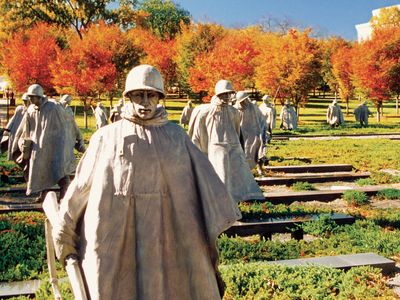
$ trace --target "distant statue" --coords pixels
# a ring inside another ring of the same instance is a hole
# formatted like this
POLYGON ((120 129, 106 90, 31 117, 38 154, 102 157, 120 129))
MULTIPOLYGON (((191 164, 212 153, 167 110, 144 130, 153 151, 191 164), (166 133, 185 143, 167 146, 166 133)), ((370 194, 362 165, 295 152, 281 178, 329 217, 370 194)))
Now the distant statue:
POLYGON ((60 102, 60 103, 65 110, 67 116, 69 135, 68 134, 68 139, 70 147, 74 148, 79 152, 84 153, 85 151, 84 141, 78 125, 76 124, 75 117, 74 113, 70 105, 72 101, 72 97, 70 95, 66 94, 61 97, 60 102))
POLYGON ((211 103, 198 106, 194 109, 190 121, 188 133, 195 145, 203 152, 207 155, 218 175, 225 184, 233 199, 237 202, 249 200, 263 200, 264 196, 254 178, 249 166, 246 162, 245 155, 240 142, 240 127, 241 117, 239 112, 236 108, 229 104, 235 92, 230 81, 224 80, 219 80, 215 87, 215 95, 211 98, 211 103))
POLYGON ((98 102, 96 108, 94 109, 94 113, 96 120, 96 128, 98 129, 108 124, 107 118, 107 114, 105 108, 101 102, 98 102))
POLYGON ((189 100, 183 110, 180 119, 180 124, 183 126, 188 126, 189 124, 190 118, 194 108, 193 107, 192 102, 193 101, 189 100))
POLYGON ((79 257, 89 299, 221 299, 224 288, 218 269, 217 237, 241 217, 240 213, 205 155, 194 145, 181 127, 168 120, 166 110, 158 103, 165 95, 162 77, 153 66, 141 65, 132 69, 127 76, 124 97, 130 100, 122 120, 99 129, 93 135, 86 153, 78 165, 75 177, 62 201, 58 215, 61 220, 53 228, 53 237, 58 258, 63 265, 66 257, 79 257))
POLYGON ((367 106, 367 102, 365 101, 355 108, 354 112, 355 118, 356 121, 359 122, 362 127, 367 127, 368 125, 368 119, 371 114, 372 116, 372 113, 370 111, 367 106))
POLYGON ((240 130, 241 138, 246 159, 251 169, 253 169, 261 160, 265 158, 266 146, 266 124, 265 119, 259 109, 250 99, 248 94, 243 91, 236 92, 236 102, 235 107, 239 112, 241 117, 240 130))
POLYGON ((328 107, 326 115, 326 119, 328 124, 332 127, 337 127, 345 124, 345 122, 341 108, 338 104, 337 100, 335 99, 328 107))
POLYGON ((262 98, 263 103, 261 104, 260 104, 259 108, 265 119, 267 127, 266 129, 267 135, 267 141, 270 142, 272 138, 272 131, 276 126, 276 109, 274 105, 270 102, 270 98, 268 95, 264 95, 262 98))
POLYGON ((8 123, 4 129, 3 136, 1 140, 1 152, 7 151, 7 159, 10 161, 15 161, 19 157, 21 153, 19 147, 16 145, 13 146, 16 134, 19 127, 27 110, 27 109, 30 104, 28 93, 24 93, 22 97, 23 103, 22 105, 18 105, 15 109, 15 113, 8 123))
POLYGON ((284 105, 282 108, 280 115, 281 123, 280 128, 286 130, 293 130, 297 129, 297 114, 293 106, 290 105, 290 100, 286 100, 284 105))
POLYGON ((110 121, 113 123, 122 119, 122 114, 124 110, 124 103, 123 99, 119 99, 118 102, 113 108, 110 112, 110 121))
POLYGON ((66 114, 64 109, 59 103, 48 100, 44 93, 43 88, 38 84, 33 84, 28 89, 27 94, 31 103, 17 131, 15 143, 20 147, 21 155, 17 160, 21 164, 24 160, 27 167, 25 173, 27 180, 27 195, 38 192, 40 192, 40 196, 35 200, 43 201, 46 194, 54 185, 58 184, 60 188, 60 196, 63 197, 70 182, 69 176, 75 168, 75 159, 72 147, 68 145, 69 128, 66 114))

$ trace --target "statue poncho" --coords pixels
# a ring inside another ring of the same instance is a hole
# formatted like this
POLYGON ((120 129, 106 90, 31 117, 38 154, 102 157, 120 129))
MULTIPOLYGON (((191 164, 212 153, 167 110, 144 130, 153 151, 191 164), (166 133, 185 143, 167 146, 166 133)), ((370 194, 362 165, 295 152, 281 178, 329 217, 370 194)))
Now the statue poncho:
POLYGON ((281 122, 281 123, 280 127, 285 130, 292 130, 297 129, 297 115, 295 110, 293 106, 289 105, 284 105, 282 108, 280 116, 281 122))
POLYGON ((360 122, 361 125, 368 126, 368 120, 369 116, 371 113, 366 104, 367 103, 362 103, 357 107, 355 108, 354 113, 356 121, 360 122))
POLYGON ((107 117, 107 115, 105 109, 102 105, 98 105, 94 110, 94 114, 96 119, 96 125, 97 129, 98 129, 108 124, 107 117))
POLYGON ((342 125, 345 123, 342 111, 340 106, 335 103, 333 103, 328 106, 326 117, 327 119, 327 123, 332 126, 338 125, 342 125))
POLYGON ((81 258, 83 271, 92 299, 220 299, 216 271, 217 255, 216 242, 217 236, 241 216, 230 199, 225 187, 214 171, 206 156, 197 149, 181 127, 167 120, 164 108, 158 106, 156 118, 146 121, 125 114, 124 119, 102 128, 93 135, 88 148, 77 168, 75 177, 61 203, 60 212, 62 227, 55 234, 56 244, 75 245, 81 258), (76 245, 74 237, 77 231, 81 241, 76 245))
POLYGON ((195 145, 203 152, 207 154, 210 161, 218 175, 225 184, 232 197, 236 202, 250 200, 262 200, 264 197, 252 174, 249 166, 246 162, 245 156, 239 139, 240 131, 240 114, 237 109, 229 105, 223 103, 218 97, 214 96, 210 104, 204 104, 197 107, 193 111, 189 126, 189 133, 195 145))
POLYGON ((194 108, 189 104, 185 106, 182 112, 180 119, 180 124, 183 125, 189 125, 190 118, 194 108))
POLYGON ((240 128, 242 141, 246 159, 251 169, 255 167, 260 158, 264 157, 266 149, 265 147, 266 141, 266 123, 264 118, 257 106, 246 99, 247 103, 243 108, 238 102, 234 105, 238 110, 240 114, 241 118, 240 128))
POLYGON ((29 166, 27 188, 27 195, 48 189, 57 184, 59 180, 73 172, 75 159, 73 151, 73 148, 69 147, 68 140, 69 135, 67 123, 67 117, 63 107, 57 103, 44 97, 39 108, 31 103, 17 132, 17 136, 21 146, 21 140, 28 139, 32 141, 31 153, 29 161, 29 166))
POLYGON ((13 145, 17 131, 25 114, 28 108, 24 105, 20 105, 16 107, 15 112, 13 116, 10 120, 6 126, 6 128, 8 132, 4 134, 2 140, 1 139, 1 144, 6 143, 8 144, 7 149, 8 153, 7 154, 7 159, 10 160, 16 161, 16 160, 21 153, 18 147, 13 146, 13 145))
POLYGON ((269 141, 272 137, 272 130, 275 129, 276 125, 276 110, 274 105, 270 103, 266 103, 264 102, 260 104, 259 108, 265 119, 266 124, 267 126, 266 130, 269 136, 267 137, 269 141))

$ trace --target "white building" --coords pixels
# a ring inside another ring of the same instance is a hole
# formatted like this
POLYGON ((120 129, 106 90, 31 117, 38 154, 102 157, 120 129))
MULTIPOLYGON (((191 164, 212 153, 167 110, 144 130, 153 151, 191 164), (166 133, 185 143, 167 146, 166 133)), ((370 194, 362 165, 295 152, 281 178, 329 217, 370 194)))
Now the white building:
MULTIPOLYGON (((358 42, 361 42, 370 39, 372 35, 372 30, 373 30, 371 25, 369 21, 368 23, 366 23, 355 25, 356 31, 357 29, 358 42)), ((372 16, 379 16, 380 12, 382 8, 380 8, 372 11, 372 16)), ((397 6, 398 9, 400 9, 400 4, 397 5, 391 6, 390 7, 392 7, 397 6)), ((385 8, 389 8, 389 7, 385 7, 385 8)))

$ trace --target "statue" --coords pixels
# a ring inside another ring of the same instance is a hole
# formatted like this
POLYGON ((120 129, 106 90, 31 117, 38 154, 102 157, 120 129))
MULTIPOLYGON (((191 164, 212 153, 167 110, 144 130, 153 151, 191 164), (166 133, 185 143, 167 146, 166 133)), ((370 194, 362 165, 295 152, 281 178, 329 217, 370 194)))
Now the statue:
POLYGON ((368 108, 367 106, 367 102, 365 101, 355 108, 354 113, 356 121, 359 122, 362 127, 367 127, 368 125, 368 121, 369 115, 373 115, 372 114, 368 108))
POLYGON ((286 130, 293 130, 297 129, 297 114, 293 106, 290 105, 290 100, 285 100, 285 104, 282 108, 280 115, 281 123, 280 128, 286 130))
POLYGON ((98 129, 108 124, 107 117, 108 119, 106 111, 102 103, 100 102, 98 102, 96 107, 93 111, 96 119, 96 128, 98 129))
POLYGON ((14 143, 20 147, 21 154, 17 161, 27 166, 24 171, 27 179, 27 195, 33 193, 40 192, 40 196, 35 200, 43 201, 48 190, 57 184, 60 186, 60 195, 63 196, 70 182, 69 175, 73 172, 75 159, 72 147, 68 147, 68 138, 69 134, 66 114, 62 106, 55 102, 48 100, 44 93, 43 88, 38 84, 33 84, 28 89, 27 94, 31 103, 17 131, 14 143))
POLYGON ((82 271, 90 299, 220 299, 223 291, 217 268, 218 253, 216 247, 217 237, 240 217, 240 213, 205 155, 198 150, 180 126, 168 121, 165 109, 157 104, 165 95, 162 77, 153 66, 141 65, 132 69, 127 76, 124 97, 130 100, 122 120, 99 129, 92 137, 89 145, 77 168, 75 177, 62 201, 58 215, 60 219, 58 226, 54 226, 52 231, 57 254, 62 263, 67 257, 78 256, 81 261, 82 271))
POLYGON ((327 122, 333 129, 333 127, 337 127, 345 124, 344 118, 342 113, 341 108, 338 104, 336 98, 328 107, 326 115, 327 122))
POLYGON ((85 148, 83 138, 81 134, 80 130, 77 124, 76 123, 74 114, 71 107, 70 106, 71 101, 72 103, 72 98, 70 95, 66 94, 61 97, 60 102, 61 106, 65 109, 67 122, 68 126, 68 140, 71 147, 76 149, 79 152, 84 153, 86 149, 85 148))
POLYGON ((27 93, 24 93, 22 97, 23 103, 22 105, 18 105, 15 109, 15 112, 13 116, 9 121, 4 130, 3 136, 1 140, 1 152, 7 151, 7 159, 10 161, 16 161, 21 154, 19 147, 18 148, 16 143, 13 148, 13 146, 16 134, 19 127, 25 114, 30 103, 27 93))
POLYGON ((189 124, 190 119, 192 112, 194 108, 193 107, 192 102, 193 101, 189 100, 183 110, 180 119, 180 124, 183 126, 188 126, 189 124))
POLYGON ((252 169, 264 159, 265 161, 266 141, 266 123, 264 118, 257 106, 251 101, 248 94, 243 91, 236 92, 236 100, 235 108, 239 111, 241 118, 240 126, 241 136, 243 143, 243 147, 246 159, 251 169, 252 169))
POLYGON ((258 185, 255 181, 249 166, 246 162, 245 155, 240 143, 240 123, 241 119, 239 111, 229 104, 235 92, 230 82, 226 80, 221 80, 217 82, 215 89, 215 94, 212 98, 210 104, 204 104, 196 107, 193 112, 190 121, 188 133, 195 145, 203 152, 208 155, 210 161, 219 176, 226 186, 232 197, 236 202, 250 200, 262 200, 264 197, 258 185))
POLYGON ((116 104, 110 112, 110 121, 113 123, 122 119, 122 114, 124 110, 124 103, 123 99, 119 99, 118 103, 116 104))
POLYGON ((270 142, 272 139, 272 131, 276 126, 276 110, 275 106, 271 103, 270 102, 270 98, 268 95, 264 95, 262 98, 263 103, 260 104, 259 108, 265 119, 267 127, 266 129, 267 137, 267 142, 270 142))

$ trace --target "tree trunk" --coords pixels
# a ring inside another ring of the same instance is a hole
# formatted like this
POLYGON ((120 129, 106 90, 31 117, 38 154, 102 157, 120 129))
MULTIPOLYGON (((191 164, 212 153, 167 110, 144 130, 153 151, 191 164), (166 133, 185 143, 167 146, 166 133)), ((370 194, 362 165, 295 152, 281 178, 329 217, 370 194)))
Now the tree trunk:
POLYGON ((381 115, 381 103, 378 103, 377 106, 377 122, 380 123, 381 115))
POLYGON ((396 98, 396 115, 398 115, 399 111, 399 99, 400 95, 397 95, 396 98))
POLYGON ((349 97, 346 97, 345 101, 346 105, 346 115, 349 115, 349 97))

